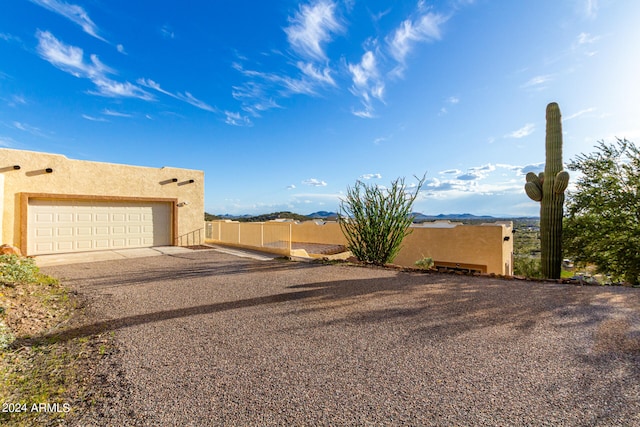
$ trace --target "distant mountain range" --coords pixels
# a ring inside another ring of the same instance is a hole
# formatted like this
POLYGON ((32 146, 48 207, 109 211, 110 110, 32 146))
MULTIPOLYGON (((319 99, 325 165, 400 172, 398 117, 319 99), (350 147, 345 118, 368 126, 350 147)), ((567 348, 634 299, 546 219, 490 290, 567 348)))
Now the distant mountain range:
MULTIPOLYGON (((291 219, 299 221, 314 219, 333 220, 337 219, 337 212, 318 211, 307 215, 302 215, 290 212, 276 212, 268 214, 256 215, 251 215, 247 214, 241 215, 232 215, 228 214, 218 215, 213 215, 205 213, 205 220, 212 220, 217 219, 256 222, 273 220, 278 219, 291 219)), ((468 213, 458 214, 449 214, 427 215, 417 212, 412 212, 414 222, 418 222, 442 220, 465 221, 480 221, 497 220, 504 217, 485 216, 479 216, 468 213)))

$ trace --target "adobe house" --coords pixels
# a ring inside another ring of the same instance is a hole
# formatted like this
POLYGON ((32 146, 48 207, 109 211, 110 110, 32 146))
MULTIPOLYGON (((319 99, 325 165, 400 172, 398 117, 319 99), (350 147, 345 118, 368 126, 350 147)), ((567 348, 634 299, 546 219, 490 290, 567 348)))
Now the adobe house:
POLYGON ((185 246, 199 244, 203 242, 204 186, 204 171, 168 167, 154 168, 76 160, 61 155, 0 148, 0 242, 18 247, 24 255, 33 255, 173 245, 185 246))

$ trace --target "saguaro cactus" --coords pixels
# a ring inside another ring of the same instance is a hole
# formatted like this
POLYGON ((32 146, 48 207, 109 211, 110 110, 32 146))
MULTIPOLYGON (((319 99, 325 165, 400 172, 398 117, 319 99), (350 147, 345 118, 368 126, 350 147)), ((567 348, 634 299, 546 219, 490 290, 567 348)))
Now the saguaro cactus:
POLYGON ((545 170, 538 175, 532 172, 528 173, 526 177, 525 191, 530 198, 541 203, 540 214, 541 249, 541 267, 543 276, 547 278, 556 279, 560 278, 562 258, 562 228, 564 197, 564 192, 567 187, 569 179, 569 173, 563 170, 562 153, 562 137, 561 116, 558 103, 549 103, 546 109, 546 159, 545 170))

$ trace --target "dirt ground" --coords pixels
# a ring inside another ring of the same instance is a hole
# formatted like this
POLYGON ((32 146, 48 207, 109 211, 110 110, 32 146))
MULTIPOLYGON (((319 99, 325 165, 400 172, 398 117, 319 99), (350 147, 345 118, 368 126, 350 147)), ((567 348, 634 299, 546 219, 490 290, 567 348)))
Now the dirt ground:
POLYGON ((103 396, 90 410, 74 412, 73 425, 511 425, 617 425, 640 426, 640 289, 591 287, 332 265, 251 260, 209 250, 184 254, 43 268, 44 272, 61 279, 87 300, 87 322, 64 331, 63 339, 107 332, 114 334, 114 348, 96 369, 96 396, 103 396))

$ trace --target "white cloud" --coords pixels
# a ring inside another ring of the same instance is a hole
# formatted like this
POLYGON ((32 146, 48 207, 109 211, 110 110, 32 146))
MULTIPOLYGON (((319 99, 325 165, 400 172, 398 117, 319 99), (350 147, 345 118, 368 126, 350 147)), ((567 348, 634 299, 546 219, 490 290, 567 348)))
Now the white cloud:
POLYGON ((318 87, 326 85, 335 85, 329 67, 324 67, 321 72, 314 64, 299 61, 296 68, 302 73, 299 78, 292 77, 275 73, 270 73, 247 69, 237 62, 233 63, 232 67, 250 80, 240 85, 232 86, 232 96, 241 102, 243 110, 250 112, 255 116, 259 116, 257 112, 280 107, 271 94, 275 92, 280 96, 285 97, 297 94, 316 96, 318 87))
POLYGON ((438 174, 451 178, 446 179, 432 178, 427 179, 423 188, 420 200, 429 199, 454 201, 458 199, 474 196, 518 195, 524 192, 523 170, 534 166, 524 167, 505 164, 487 164, 468 168, 464 174, 458 169, 452 169, 443 171, 438 174))
POLYGON ((533 133, 535 129, 535 125, 531 123, 529 123, 524 126, 523 127, 508 134, 504 137, 511 138, 515 138, 517 139, 525 137, 533 133))
POLYGON ((91 80, 98 90, 90 93, 110 97, 129 97, 147 100, 152 100, 153 96, 139 87, 128 82, 117 82, 106 76, 116 72, 102 63, 96 55, 90 55, 88 63, 85 59, 83 50, 78 47, 65 44, 59 40, 49 32, 37 30, 38 45, 37 49, 40 56, 59 69, 79 78, 85 78, 91 80))
POLYGON ((292 185, 288 185, 286 188, 287 190, 291 190, 296 189, 296 185, 294 184, 290 184, 292 185))
POLYGON ((81 48, 64 44, 57 39, 49 32, 37 31, 36 36, 38 39, 38 51, 41 57, 48 61, 55 66, 77 77, 90 77, 99 73, 98 67, 94 64, 89 64, 84 62, 84 53, 81 48))
POLYGON ((402 22, 400 26, 395 30, 392 37, 387 40, 391 54, 398 63, 404 64, 406 57, 417 42, 429 42, 441 39, 441 26, 449 19, 443 15, 429 12, 420 14, 416 19, 408 19, 402 22))
POLYGON ((240 113, 236 112, 224 111, 225 119, 225 123, 230 125, 237 126, 252 126, 251 120, 246 116, 242 116, 240 113))
POLYGON ((184 94, 178 93, 177 98, 194 106, 198 108, 206 111, 215 112, 216 110, 215 108, 200 100, 195 98, 191 93, 185 92, 184 94))
POLYGON ((272 80, 280 83, 284 89, 281 93, 281 95, 286 96, 293 94, 317 95, 316 86, 313 81, 304 78, 300 79, 293 78, 288 76, 284 76, 272 75, 272 80))
POLYGON ((16 141, 10 137, 0 136, 0 146, 5 147, 12 147, 16 146, 16 141))
POLYGON ((127 54, 126 53, 124 46, 122 44, 118 44, 116 47, 118 51, 119 52, 123 54, 127 54))
MULTIPOLYGON (((351 75, 353 84, 350 91, 361 100, 362 108, 352 109, 352 114, 364 118, 370 118, 375 117, 374 99, 383 102, 386 84, 385 77, 391 77, 402 78, 406 65, 406 57, 418 43, 430 42, 441 39, 441 26, 449 19, 443 15, 426 11, 423 2, 419 2, 416 12, 406 19, 390 34, 385 38, 386 43, 382 48, 384 52, 380 52, 375 38, 367 41, 368 46, 358 63, 348 63, 348 69, 351 75), (379 63, 386 57, 391 57, 397 62, 390 71, 384 73, 385 78, 382 77, 381 67, 389 64, 379 63)), ((452 97, 446 101, 452 105, 458 102, 458 98, 452 97)))
POLYGON ((383 142, 388 140, 390 138, 388 137, 377 137, 379 138, 375 138, 373 142, 375 146, 376 145, 380 145, 383 142))
POLYGON ((25 123, 15 121, 12 123, 13 127, 21 131, 29 133, 38 136, 44 136, 43 132, 38 128, 25 123))
POLYGON ((41 138, 47 138, 50 136, 46 132, 35 126, 23 122, 15 121, 11 123, 14 128, 41 138))
POLYGON ((485 173, 492 172, 496 170, 496 166, 492 164, 487 164, 485 165, 469 168, 470 172, 471 171, 479 173, 485 173))
POLYGON ((8 105, 12 107, 14 107, 18 105, 27 105, 27 101, 25 97, 21 95, 13 95, 10 100, 8 105))
POLYGON ((337 209, 341 199, 345 195, 341 193, 297 193, 292 195, 292 203, 296 204, 303 203, 307 203, 307 201, 311 201, 311 202, 321 206, 328 205, 330 209, 337 209))
POLYGON ((593 36, 588 33, 582 32, 577 37, 577 44, 579 45, 590 44, 594 43, 600 39, 600 37, 598 36, 593 36))
POLYGON ((84 114, 82 114, 82 117, 87 120, 97 122, 109 122, 108 120, 103 117, 96 117, 84 114))
POLYGON ((321 70, 318 69, 311 63, 299 61, 297 65, 299 69, 303 72, 303 74, 315 81, 322 83, 328 84, 332 86, 337 86, 334 80, 331 76, 331 70, 329 67, 325 67, 321 70))
MULTIPOLYGON (((457 97, 453 96, 446 99, 445 102, 448 105, 455 105, 459 103, 460 101, 461 100, 457 97)), ((439 113, 440 116, 448 114, 449 110, 446 106, 442 106, 439 113)))
POLYGON ((376 99, 382 102, 383 98, 385 85, 379 74, 376 57, 373 51, 367 50, 363 55, 359 63, 355 64, 348 64, 348 69, 352 76, 353 86, 352 84, 351 92, 360 98, 364 108, 363 110, 352 111, 354 115, 364 118, 372 118, 374 109, 372 102, 376 99))
POLYGON ((128 118, 133 116, 130 114, 123 113, 107 109, 102 110, 102 114, 115 117, 124 117, 128 118))
POLYGON ((365 106, 365 109, 361 110, 352 109, 352 114, 358 117, 362 118, 366 118, 368 119, 376 117, 371 107, 369 107, 365 106))
POLYGON ((540 162, 538 163, 532 164, 524 166, 519 170, 519 175, 523 176, 530 172, 538 173, 543 171, 545 166, 545 162, 540 162))
POLYGON ((343 27, 338 21, 335 15, 335 3, 323 0, 301 6, 294 16, 289 18, 290 25, 284 29, 288 40, 291 46, 299 55, 316 60, 326 60, 326 55, 322 45, 331 40, 332 34, 338 33, 343 31, 343 27))
POLYGON ((368 88, 370 80, 376 80, 378 77, 378 73, 375 56, 372 51, 368 51, 363 54, 360 62, 357 64, 349 64, 348 67, 352 75, 353 84, 358 88, 368 88))
POLYGON ((596 108, 592 107, 590 108, 584 109, 577 112, 573 114, 563 118, 564 121, 571 120, 579 117, 585 114, 587 114, 596 111, 596 108))
POLYGON ((81 27, 84 32, 102 41, 107 41, 98 34, 98 27, 93 22, 84 9, 80 6, 74 4, 70 4, 59 0, 30 0, 31 2, 60 15, 68 19, 81 27))
POLYGON ((457 175, 461 173, 462 171, 458 169, 450 169, 448 170, 447 170, 439 172, 439 174, 444 175, 457 175))
POLYGON ((202 101, 194 97, 191 93, 187 92, 183 93, 172 93, 161 88, 161 86, 156 82, 150 79, 138 79, 137 83, 141 85, 157 91, 163 94, 190 104, 200 109, 211 112, 217 112, 217 109, 202 101))
POLYGON ((375 173, 373 174, 364 174, 359 177, 360 179, 369 180, 374 178, 377 179, 381 179, 382 177, 383 176, 379 173, 375 173))
POLYGON ((169 25, 165 25, 160 28, 160 33, 164 39, 175 39, 176 35, 172 28, 169 25))
POLYGON ((5 41, 8 42, 19 42, 22 40, 18 37, 10 34, 0 32, 0 39, 5 41))
POLYGON ((456 177, 457 180, 468 181, 472 181, 480 179, 480 176, 477 174, 472 172, 468 172, 470 173, 463 174, 456 177))
POLYGON ((590 57, 596 55, 598 51, 592 50, 593 46, 596 42, 600 40, 601 36, 593 36, 589 33, 581 32, 577 37, 575 41, 572 46, 572 50, 583 53, 586 56, 590 57))
POLYGON ((98 92, 91 91, 88 93, 109 97, 122 97, 137 98, 147 100, 152 100, 153 98, 151 95, 139 87, 128 82, 119 82, 106 78, 96 78, 92 81, 98 87, 98 92))
POLYGON ((539 75, 541 76, 536 76, 532 78, 520 87, 529 89, 531 88, 541 90, 539 89, 544 89, 544 85, 549 82, 554 78, 550 75, 539 75))
POLYGON ((582 0, 583 2, 583 12, 586 17, 590 19, 595 19, 597 16, 599 8, 598 1, 599 0, 582 0))
POLYGON ((327 186, 327 183, 325 181, 319 180, 315 178, 312 178, 302 181, 303 184, 306 185, 317 187, 322 187, 327 186))
POLYGON ((472 167, 468 169, 467 173, 457 175, 455 180, 464 181, 476 181, 481 180, 487 178, 490 173, 496 170, 496 166, 492 164, 481 165, 483 166, 472 167))
POLYGON ((521 166, 505 164, 501 164, 499 163, 495 165, 497 168, 506 169, 513 172, 517 172, 518 174, 521 172, 522 168, 521 166))

